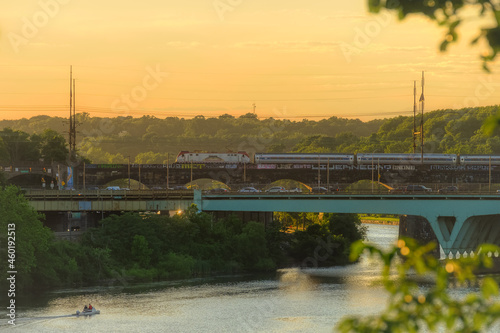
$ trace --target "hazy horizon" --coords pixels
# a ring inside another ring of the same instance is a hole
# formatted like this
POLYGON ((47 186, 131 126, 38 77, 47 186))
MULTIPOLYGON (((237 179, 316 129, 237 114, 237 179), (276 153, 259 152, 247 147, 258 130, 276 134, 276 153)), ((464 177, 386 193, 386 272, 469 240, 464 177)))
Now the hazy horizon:
MULTIPOLYGON (((332 116, 304 117, 281 117, 269 115, 270 116, 260 116, 256 114, 258 120, 264 120, 272 118, 278 120, 287 120, 299 122, 303 120, 314 121, 318 121, 336 117, 342 119, 356 120, 357 119, 363 122, 367 122, 377 120, 385 120, 401 116, 409 117, 413 117, 413 110, 411 114, 401 114, 403 115, 396 114, 391 116, 381 117, 375 117, 368 119, 360 119, 364 117, 346 117, 331 115, 332 116)), ((182 116, 170 115, 158 117, 153 114, 134 115, 130 114, 121 115, 119 114, 112 116, 103 116, 92 114, 86 112, 90 118, 95 118, 112 119, 122 117, 140 118, 146 116, 154 117, 159 119, 176 118, 189 120, 201 116, 207 119, 212 118, 219 118, 229 113, 227 113, 208 115, 199 114, 190 116, 182 116)), ((59 117, 63 119, 69 118, 69 109, 67 110, 68 115, 53 115, 39 114, 28 117, 12 118, 6 118, 0 119, 0 121, 6 121, 29 120, 36 117, 59 117)), ((252 114, 252 112, 247 112, 246 114, 232 115, 235 119, 243 116, 247 114, 252 114)), ((435 110, 428 110, 424 113, 430 113, 443 110, 444 109, 439 109, 435 110)), ((499 105, 486 105, 480 107, 494 107, 499 105)), ((415 115, 418 119, 421 115, 420 111, 415 115)), ((82 113, 77 113, 77 117, 82 113)), ((457 109, 449 109, 452 110, 459 110, 457 109)))
POLYGON ((413 114, 413 84, 417 83, 417 100, 421 93, 421 72, 425 72, 425 110, 452 109, 500 104, 498 66, 492 65, 493 74, 487 74, 481 68, 480 53, 486 45, 471 47, 467 43, 488 20, 475 20, 476 9, 468 9, 471 18, 460 26, 461 41, 442 54, 438 50, 445 31, 429 20, 417 15, 399 23, 394 13, 368 14, 365 1, 337 2, 324 0, 312 3, 302 0, 268 2, 223 0, 180 2, 149 0, 140 3, 125 3, 111 0, 104 3, 91 0, 84 3, 65 0, 28 0, 10 4, 0 20, 0 67, 2 74, 0 81, 0 119, 21 119, 40 114, 65 117, 69 110, 70 65, 76 82, 76 112, 108 117, 153 115, 159 118, 174 116, 187 119, 202 114, 209 118, 227 113, 237 117, 255 110, 259 118, 321 119, 333 116, 361 120, 381 119, 413 114))

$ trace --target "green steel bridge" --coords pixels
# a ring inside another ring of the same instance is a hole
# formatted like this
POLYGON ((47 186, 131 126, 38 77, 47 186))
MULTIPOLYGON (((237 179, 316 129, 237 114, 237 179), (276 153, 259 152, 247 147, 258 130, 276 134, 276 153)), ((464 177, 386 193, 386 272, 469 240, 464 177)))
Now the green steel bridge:
POLYGON ((25 195, 30 201, 33 208, 41 212, 58 211, 86 212, 99 211, 174 211, 188 209, 194 202, 200 211, 215 212, 303 212, 387 214, 421 216, 428 221, 446 255, 469 253, 475 250, 481 243, 490 243, 500 245, 500 195, 490 194, 383 194, 360 193, 354 194, 339 192, 333 194, 271 193, 244 193, 206 194, 199 191, 98 191, 46 191, 27 191, 25 195))

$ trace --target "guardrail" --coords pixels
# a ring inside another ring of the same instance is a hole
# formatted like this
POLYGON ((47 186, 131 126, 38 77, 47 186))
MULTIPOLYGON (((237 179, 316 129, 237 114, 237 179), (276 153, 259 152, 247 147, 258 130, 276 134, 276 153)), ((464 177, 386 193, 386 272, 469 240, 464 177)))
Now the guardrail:
POLYGON ((252 193, 244 192, 231 191, 223 193, 213 193, 203 192, 203 197, 232 196, 250 197, 283 196, 291 197, 296 196, 326 196, 348 196, 352 195, 375 196, 402 197, 421 196, 446 197, 488 196, 496 197, 500 198, 500 194, 495 191, 488 192, 484 191, 463 191, 443 193, 433 192, 421 192, 417 191, 411 192, 405 192, 391 193, 388 191, 371 191, 367 190, 365 191, 341 191, 317 193, 307 192, 250 192, 252 193))
POLYGON ((171 199, 193 199, 193 190, 79 190, 39 190, 29 189, 22 191, 25 197, 32 200, 90 200, 94 199, 105 200, 117 200, 121 199, 128 200, 171 199))
MULTIPOLYGON (((163 199, 167 200, 182 199, 193 199, 194 195, 192 190, 80 190, 42 190, 30 189, 22 191, 25 197, 31 200, 130 200, 154 200, 163 199)), ((500 194, 495 191, 461 191, 441 193, 436 191, 430 192, 419 191, 407 192, 400 192, 361 190, 349 191, 337 191, 317 193, 309 192, 245 192, 231 191, 220 193, 211 193, 208 191, 202 191, 203 196, 225 196, 229 195, 234 196, 298 196, 309 195, 313 196, 350 195, 376 195, 405 196, 425 195, 428 196, 467 196, 488 195, 500 197, 500 194)))

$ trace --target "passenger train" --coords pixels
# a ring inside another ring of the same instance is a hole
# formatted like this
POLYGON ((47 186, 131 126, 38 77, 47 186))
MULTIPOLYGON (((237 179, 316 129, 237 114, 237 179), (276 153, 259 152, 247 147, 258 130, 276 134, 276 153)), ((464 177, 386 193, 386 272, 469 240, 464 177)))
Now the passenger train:
POLYGON ((355 160, 355 156, 351 154, 338 154, 334 153, 312 154, 288 153, 280 153, 276 154, 270 153, 256 153, 254 157, 254 163, 259 164, 319 164, 317 163, 324 164, 328 163, 335 164, 344 164, 353 165, 355 160))
POLYGON ((255 153, 253 162, 248 153, 243 151, 238 152, 220 153, 194 152, 182 151, 177 156, 176 163, 245 163, 266 164, 329 164, 360 165, 383 164, 405 165, 412 164, 439 165, 457 166, 458 165, 500 165, 500 155, 474 155, 440 154, 424 153, 422 162, 422 154, 418 153, 408 154, 382 153, 363 153, 353 154, 331 153, 255 153))
MULTIPOLYGON (((422 164, 422 154, 396 154, 392 153, 384 154, 376 154, 359 153, 357 156, 357 164, 359 165, 374 164, 422 164)), ((423 164, 455 165, 457 164, 457 155, 451 154, 423 154, 423 164)))

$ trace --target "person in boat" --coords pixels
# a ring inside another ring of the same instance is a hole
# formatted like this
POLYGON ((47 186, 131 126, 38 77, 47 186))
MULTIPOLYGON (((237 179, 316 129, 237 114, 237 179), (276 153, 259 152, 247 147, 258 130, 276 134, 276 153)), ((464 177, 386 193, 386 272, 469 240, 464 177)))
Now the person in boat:
POLYGON ((93 309, 92 305, 90 303, 88 309, 91 310, 93 309))
POLYGON ((87 311, 88 309, 87 305, 85 305, 83 311, 87 311))

